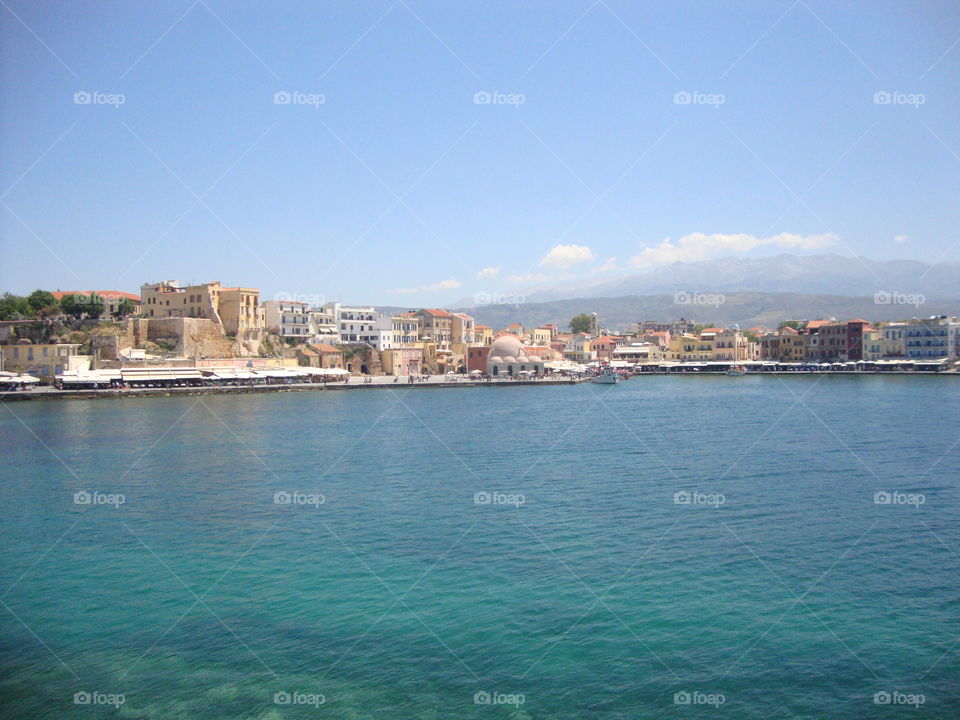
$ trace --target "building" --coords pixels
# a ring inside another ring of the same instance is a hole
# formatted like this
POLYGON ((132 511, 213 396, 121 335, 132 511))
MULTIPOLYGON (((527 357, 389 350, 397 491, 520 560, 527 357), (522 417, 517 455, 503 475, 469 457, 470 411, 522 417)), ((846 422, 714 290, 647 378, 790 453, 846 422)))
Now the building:
POLYGON ((53 377, 66 371, 89 368, 90 356, 79 354, 80 344, 68 343, 45 343, 35 344, 24 342, 18 344, 0 345, 0 370, 28 374, 52 381, 53 377))
POLYGON ((474 325, 474 332, 475 342, 480 345, 487 346, 491 345, 494 339, 493 329, 489 326, 483 325, 474 325))
POLYGON ((564 358, 580 364, 591 362, 597 359, 596 354, 593 350, 590 336, 582 333, 579 333, 572 336, 566 343, 563 352, 564 358))
POLYGON ((257 350, 265 329, 265 319, 259 300, 259 289, 221 286, 220 281, 191 286, 181 286, 175 281, 164 281, 141 286, 142 316, 149 318, 202 318, 212 320, 224 333, 250 349, 257 350))
POLYGON ((414 347, 419 345, 421 338, 421 326, 420 319, 414 312, 409 312, 394 316, 392 319, 393 335, 393 344, 395 348, 400 347, 414 347))
POLYGON ((392 349, 384 350, 381 354, 383 372, 388 375, 400 376, 423 374, 423 347, 396 347, 392 349))
POLYGON ((747 337, 740 331, 736 329, 715 329, 713 337, 714 343, 713 360, 720 361, 740 362, 752 359, 747 337))
POLYGON ((939 316, 924 319, 914 318, 907 322, 903 332, 906 357, 912 359, 935 359, 942 358, 957 359, 960 355, 960 318, 949 318, 945 316, 939 316))
POLYGON ((882 323, 879 329, 881 334, 880 341, 880 347, 881 357, 886 358, 901 358, 906 357, 906 345, 904 335, 907 325, 905 322, 890 322, 886 323, 882 323))
POLYGON ((549 345, 554 336, 554 334, 549 327, 540 327, 530 330, 531 344, 540 346, 549 345))
POLYGON ((267 329, 283 338, 294 338, 304 340, 313 337, 312 319, 309 304, 305 302, 289 300, 270 300, 263 303, 265 322, 267 329))
POLYGON ((309 343, 297 348, 297 359, 300 366, 328 369, 335 368, 344 369, 343 355, 340 348, 326 343, 309 343))
POLYGON ((614 351, 622 341, 622 337, 608 335, 604 335, 593 339, 590 343, 590 349, 596 353, 597 360, 610 361, 614 351))
POLYGON ((450 350, 453 334, 453 315, 447 311, 440 309, 421 309, 414 314, 420 319, 421 327, 421 338, 436 344, 438 353, 450 350))
POLYGON ((615 362, 627 362, 637 364, 643 364, 660 363, 664 358, 664 350, 654 343, 633 343, 631 344, 618 347, 612 351, 612 360, 615 362))
POLYGON ((529 373, 539 375, 544 374, 544 363, 541 358, 534 356, 527 356, 523 345, 518 337, 508 333, 496 339, 490 347, 487 362, 487 373, 493 377, 502 376, 516 376, 522 373, 529 373))

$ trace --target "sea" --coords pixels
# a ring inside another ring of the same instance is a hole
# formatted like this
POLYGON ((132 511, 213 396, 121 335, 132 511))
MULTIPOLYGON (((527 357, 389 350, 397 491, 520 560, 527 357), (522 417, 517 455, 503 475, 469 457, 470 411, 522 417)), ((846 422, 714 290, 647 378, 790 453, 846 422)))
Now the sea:
POLYGON ((342 391, 3 403, 0 413, 0 554, 0 718, 258 719, 303 718, 391 719, 862 718, 959 718, 960 701, 960 377, 756 376, 638 377, 613 385, 361 389, 342 391))

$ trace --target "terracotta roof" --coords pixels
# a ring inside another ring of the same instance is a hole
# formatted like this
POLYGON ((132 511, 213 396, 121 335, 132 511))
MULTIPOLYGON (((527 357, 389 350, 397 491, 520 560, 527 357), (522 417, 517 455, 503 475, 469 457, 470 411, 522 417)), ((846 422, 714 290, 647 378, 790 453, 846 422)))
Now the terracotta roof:
POLYGON ((622 339, 618 336, 612 336, 606 335, 608 336, 602 336, 595 339, 591 342, 598 343, 613 343, 615 344, 617 340, 622 339))
POLYGON ((701 334, 706 333, 720 333, 725 332, 725 328, 710 327, 712 328, 706 328, 701 331, 701 334))
POLYGON ((807 322, 805 327, 808 329, 817 329, 826 325, 830 325, 830 321, 824 320, 816 320, 807 322))
POLYGON ((298 351, 305 355, 312 356, 318 356, 321 354, 315 350, 309 345, 305 345, 298 348, 298 351))
POLYGON ((513 323, 507 326, 509 328, 522 328, 523 326, 519 323, 513 323))
POLYGON ((55 291, 51 293, 57 300, 61 300, 65 295, 86 295, 95 294, 105 298, 126 298, 138 302, 142 301, 140 296, 134 294, 121 291, 111 290, 76 290, 72 291, 55 291))
POLYGON ((452 317, 451 313, 445 310, 439 309, 422 309, 421 311, 435 317, 452 317))
POLYGON ((859 318, 855 318, 846 322, 850 323, 854 323, 869 324, 869 322, 863 319, 859 318))
POLYGON ((475 325, 475 330, 488 329, 493 329, 488 326, 484 325, 475 325))

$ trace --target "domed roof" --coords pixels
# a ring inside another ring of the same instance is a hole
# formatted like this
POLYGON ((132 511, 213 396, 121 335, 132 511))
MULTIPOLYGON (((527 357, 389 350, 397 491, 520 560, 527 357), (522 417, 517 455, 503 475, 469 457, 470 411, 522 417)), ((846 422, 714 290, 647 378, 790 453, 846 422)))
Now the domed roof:
POLYGON ((491 357, 497 356, 502 357, 510 356, 512 358, 523 354, 522 348, 522 344, 519 338, 513 335, 507 334, 496 339, 492 344, 490 352, 491 357))
POLYGON ((502 362, 507 363, 513 363, 518 361, 512 356, 507 356, 502 359, 502 362))

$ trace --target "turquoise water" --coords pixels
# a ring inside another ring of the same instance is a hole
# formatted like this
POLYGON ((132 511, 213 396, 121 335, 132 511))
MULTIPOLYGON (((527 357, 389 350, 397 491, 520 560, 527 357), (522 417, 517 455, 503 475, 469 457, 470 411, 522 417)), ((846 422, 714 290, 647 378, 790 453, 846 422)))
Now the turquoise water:
POLYGON ((11 403, 0 409, 2 528, 0 718, 839 718, 960 717, 960 382, 948 377, 643 378, 616 385, 334 392, 225 397, 11 403), (123 495, 123 504, 74 504, 78 490, 123 495), (275 503, 277 492, 299 492, 308 504, 275 503), (902 493, 885 505, 874 502, 877 491, 902 493), (476 503, 475 493, 502 493, 490 504, 476 503), (87 705, 73 702, 77 692, 97 693, 87 705), (891 703, 875 704, 874 694, 887 692, 891 703))

